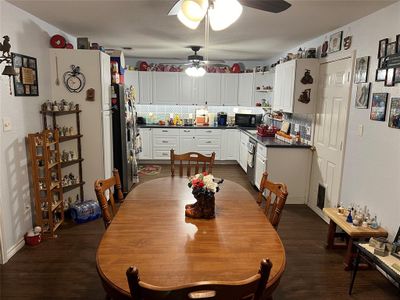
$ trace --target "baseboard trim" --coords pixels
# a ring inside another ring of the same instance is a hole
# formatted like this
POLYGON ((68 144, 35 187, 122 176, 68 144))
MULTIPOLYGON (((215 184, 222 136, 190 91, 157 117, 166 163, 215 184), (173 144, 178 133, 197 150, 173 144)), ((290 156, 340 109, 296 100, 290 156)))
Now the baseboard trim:
POLYGON ((4 264, 10 259, 21 249, 22 249, 25 244, 25 241, 23 237, 18 241, 18 242, 9 249, 7 251, 6 256, 3 261, 3 265, 4 264))
POLYGON ((329 223, 329 218, 325 216, 323 212, 319 208, 313 207, 308 204, 306 205, 312 210, 327 223, 329 223))

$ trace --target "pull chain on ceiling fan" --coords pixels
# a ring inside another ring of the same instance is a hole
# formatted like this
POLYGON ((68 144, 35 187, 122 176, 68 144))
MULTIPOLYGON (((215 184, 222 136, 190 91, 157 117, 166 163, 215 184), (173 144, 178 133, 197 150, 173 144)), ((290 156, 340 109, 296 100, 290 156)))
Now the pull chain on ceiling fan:
POLYGON ((243 10, 243 6, 245 6, 260 10, 276 13, 281 12, 289 8, 292 5, 283 0, 178 0, 171 9, 168 15, 177 15, 178 19, 186 26, 191 29, 196 29, 204 18, 207 16, 209 17, 209 24, 214 31, 224 30, 234 23, 240 16, 243 10))

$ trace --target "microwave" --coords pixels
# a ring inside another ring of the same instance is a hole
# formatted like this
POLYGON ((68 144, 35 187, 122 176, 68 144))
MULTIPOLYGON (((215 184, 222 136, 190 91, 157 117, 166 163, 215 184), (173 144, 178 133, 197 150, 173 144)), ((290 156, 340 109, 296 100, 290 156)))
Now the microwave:
POLYGON ((239 113, 235 114, 235 125, 242 127, 255 127, 259 124, 261 123, 262 115, 260 114, 242 114, 239 113))

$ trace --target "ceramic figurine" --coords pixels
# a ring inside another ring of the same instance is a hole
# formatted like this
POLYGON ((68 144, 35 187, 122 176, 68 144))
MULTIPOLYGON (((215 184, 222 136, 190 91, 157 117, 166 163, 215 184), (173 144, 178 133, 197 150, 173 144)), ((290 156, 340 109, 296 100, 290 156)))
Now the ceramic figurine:
POLYGON ((75 109, 74 102, 72 101, 68 103, 69 109, 70 111, 75 109))
POLYGON ((48 111, 52 111, 53 103, 49 100, 47 100, 45 104, 46 110, 48 111))
POLYGON ((76 157, 75 158, 75 153, 72 149, 70 152, 69 150, 69 154, 70 160, 74 160, 76 157))
POLYGON ((57 101, 54 101, 52 106, 52 110, 55 111, 59 111, 59 107, 57 101))

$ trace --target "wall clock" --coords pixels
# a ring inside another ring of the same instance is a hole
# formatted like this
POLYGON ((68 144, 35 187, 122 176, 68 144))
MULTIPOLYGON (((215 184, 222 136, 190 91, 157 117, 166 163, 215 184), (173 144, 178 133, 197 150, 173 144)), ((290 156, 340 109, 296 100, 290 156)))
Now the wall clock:
POLYGON ((63 78, 64 84, 68 91, 72 93, 78 93, 82 91, 85 85, 86 79, 85 81, 85 76, 80 72, 80 68, 79 66, 71 65, 71 70, 64 73, 63 78))

